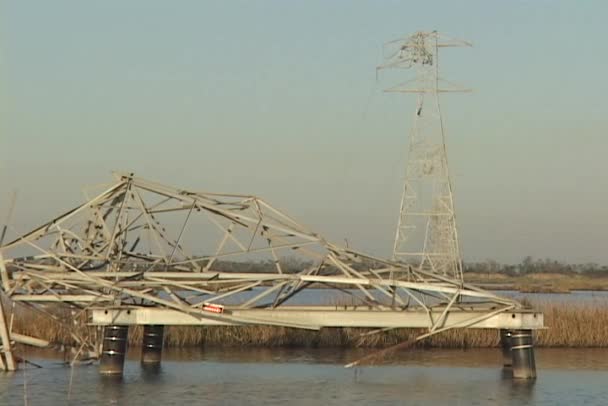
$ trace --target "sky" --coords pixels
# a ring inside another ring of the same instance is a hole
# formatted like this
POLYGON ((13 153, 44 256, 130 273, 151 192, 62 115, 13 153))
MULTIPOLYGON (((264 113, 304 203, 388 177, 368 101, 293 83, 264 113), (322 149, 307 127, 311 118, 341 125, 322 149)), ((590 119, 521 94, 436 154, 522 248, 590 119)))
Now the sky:
MULTIPOLYGON (((441 97, 462 253, 466 261, 496 260, 513 264, 528 256, 566 261, 608 264, 608 159, 607 76, 608 1, 543 0, 415 1, 202 1, 106 0, 102 2, 6 0, 0 1, 0 219, 3 224, 14 189, 18 203, 11 220, 12 231, 22 233, 83 201, 82 187, 111 181, 112 170, 135 172, 140 177, 195 190, 257 194, 327 238, 382 257, 390 257, 399 208, 414 96, 383 93, 394 81, 375 77, 384 42, 422 30, 435 30, 473 42, 473 48, 442 49, 441 76, 474 89, 470 94, 451 94, 441 97)), ((403 80, 411 78, 414 72, 402 71, 403 80)))

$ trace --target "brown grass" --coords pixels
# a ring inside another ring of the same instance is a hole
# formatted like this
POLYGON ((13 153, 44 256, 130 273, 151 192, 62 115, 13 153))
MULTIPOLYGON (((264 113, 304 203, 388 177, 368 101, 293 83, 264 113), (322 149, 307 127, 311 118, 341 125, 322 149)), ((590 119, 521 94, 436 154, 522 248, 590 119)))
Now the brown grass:
POLYGON ((498 273, 489 273, 467 272, 465 278, 467 282, 477 284, 491 284, 496 286, 491 289, 511 289, 518 290, 529 293, 539 292, 546 293, 558 293, 567 292, 573 290, 608 290, 608 278, 604 277, 596 277, 584 274, 585 273, 570 275, 571 274, 545 273, 530 274, 515 276, 510 276, 498 273))
MULTIPOLYGON (((319 347, 366 348, 383 348, 408 340, 420 334, 421 330, 405 329, 398 329, 366 336, 360 334, 370 330, 353 328, 326 328, 318 332, 279 327, 259 326, 235 327, 210 327, 168 326, 165 333, 165 345, 171 347, 215 346, 294 347, 315 348, 319 347)), ((593 304, 545 303, 535 305, 545 314, 545 324, 548 329, 537 332, 536 345, 542 347, 608 347, 608 301, 599 301, 593 304)), ((452 330, 432 337, 418 344, 419 346, 438 348, 470 348, 495 347, 499 344, 497 331, 493 330, 452 330)), ((72 344, 68 329, 59 325, 54 321, 41 315, 23 312, 15 318, 14 331, 25 334, 46 339, 54 343, 72 344)), ((141 344, 142 327, 131 328, 129 337, 131 346, 141 344)))

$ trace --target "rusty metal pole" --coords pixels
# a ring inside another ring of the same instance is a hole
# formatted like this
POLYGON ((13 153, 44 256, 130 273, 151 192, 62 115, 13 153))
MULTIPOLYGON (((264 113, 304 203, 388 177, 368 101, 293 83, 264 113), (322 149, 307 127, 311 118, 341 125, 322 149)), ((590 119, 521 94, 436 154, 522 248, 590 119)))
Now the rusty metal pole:
POLYGON ((141 363, 145 365, 158 365, 161 363, 163 342, 164 326, 162 325, 145 325, 143 331, 143 337, 141 359, 141 363))
POLYGON ((511 338, 511 352, 512 358, 513 378, 520 379, 536 379, 536 370, 533 343, 533 337, 532 330, 513 330, 511 338))
POLYGON ((127 349, 128 326, 114 325, 105 326, 104 335, 103 346, 99 370, 102 375, 120 375, 123 373, 125 357, 127 349))

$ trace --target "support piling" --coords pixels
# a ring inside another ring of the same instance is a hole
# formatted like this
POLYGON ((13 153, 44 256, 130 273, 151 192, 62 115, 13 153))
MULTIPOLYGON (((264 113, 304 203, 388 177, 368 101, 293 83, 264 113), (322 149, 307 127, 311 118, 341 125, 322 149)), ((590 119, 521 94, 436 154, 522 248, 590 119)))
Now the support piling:
POLYGON ((128 326, 114 325, 105 326, 104 333, 104 339, 99 371, 103 375, 122 375, 127 347, 128 326))
POLYGON ((143 337, 141 359, 141 363, 145 365, 158 365, 161 363, 163 342, 164 326, 162 325, 145 325, 143 329, 143 337))
POLYGON ((533 334, 531 330, 513 330, 511 337, 511 350, 512 360, 513 378, 518 379, 536 379, 536 371, 533 342, 533 334))
POLYGON ((500 331, 500 342, 502 354, 503 362, 503 368, 512 368, 512 362, 511 345, 512 347, 511 339, 512 333, 510 330, 502 329, 500 331))

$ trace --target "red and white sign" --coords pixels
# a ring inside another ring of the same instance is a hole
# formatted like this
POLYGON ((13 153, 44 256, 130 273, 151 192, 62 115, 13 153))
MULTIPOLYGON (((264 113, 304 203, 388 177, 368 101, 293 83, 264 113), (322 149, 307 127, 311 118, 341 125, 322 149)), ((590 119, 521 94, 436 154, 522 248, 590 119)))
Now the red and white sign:
POLYGON ((225 306, 216 304, 208 303, 204 303, 202 309, 204 311, 210 312, 212 313, 216 313, 220 314, 224 312, 224 307, 225 306))

